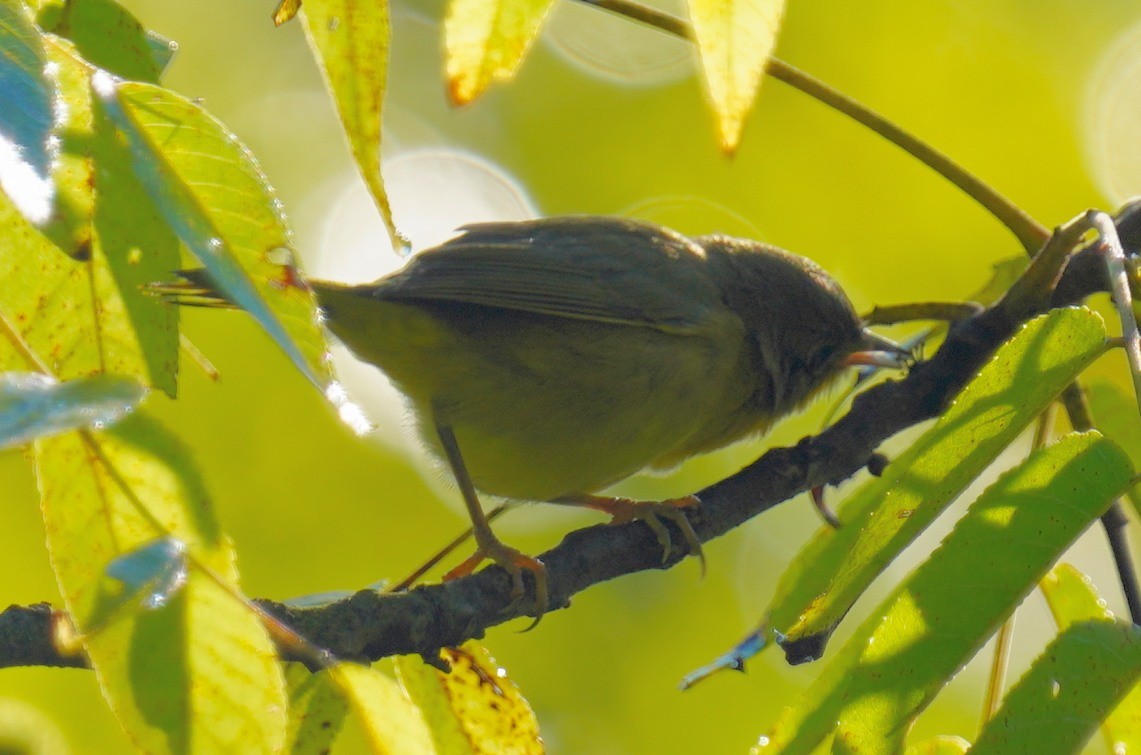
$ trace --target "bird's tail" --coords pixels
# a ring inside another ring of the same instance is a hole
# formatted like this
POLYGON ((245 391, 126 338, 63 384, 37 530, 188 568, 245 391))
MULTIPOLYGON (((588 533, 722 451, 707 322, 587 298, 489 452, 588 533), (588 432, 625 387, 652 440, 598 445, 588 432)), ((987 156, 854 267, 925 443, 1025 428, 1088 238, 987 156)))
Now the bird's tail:
POLYGON ((237 308, 235 304, 226 297, 213 282, 204 268, 176 270, 177 280, 166 282, 155 282, 147 284, 143 290, 148 294, 159 297, 166 301, 183 306, 192 306, 212 308, 237 308))

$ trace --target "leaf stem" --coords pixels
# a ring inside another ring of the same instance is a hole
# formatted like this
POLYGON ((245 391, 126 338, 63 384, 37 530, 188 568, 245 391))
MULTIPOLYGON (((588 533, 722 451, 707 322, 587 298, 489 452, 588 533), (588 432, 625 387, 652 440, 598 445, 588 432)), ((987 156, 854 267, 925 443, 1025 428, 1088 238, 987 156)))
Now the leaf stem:
MULTIPOLYGON (((973 199, 1008 229, 1029 253, 1035 252, 1050 236, 1048 229, 1002 194, 944 154, 865 106, 818 79, 773 56, 766 64, 766 73, 856 121, 886 139, 929 167, 973 199)), ((606 10, 686 40, 692 40, 692 30, 684 20, 632 0, 579 0, 579 2, 606 10)))

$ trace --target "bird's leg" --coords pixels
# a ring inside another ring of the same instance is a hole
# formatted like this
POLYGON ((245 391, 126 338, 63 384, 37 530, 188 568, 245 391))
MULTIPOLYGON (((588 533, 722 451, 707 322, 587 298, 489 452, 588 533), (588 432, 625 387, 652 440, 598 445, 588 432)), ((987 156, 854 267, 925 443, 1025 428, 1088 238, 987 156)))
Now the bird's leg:
POLYGON ((651 528, 663 550, 663 563, 672 552, 672 543, 668 530, 660 519, 668 519, 677 525, 682 532, 690 553, 698 558, 704 576, 706 563, 702 545, 688 518, 682 509, 700 505, 700 500, 694 495, 662 501, 636 501, 624 498, 588 495, 576 495, 555 499, 553 503, 582 506, 609 514, 612 518, 610 524, 619 524, 634 520, 641 520, 651 528))
POLYGON ((476 552, 470 557, 444 575, 444 581, 468 575, 484 560, 490 559, 508 571, 513 578, 512 596, 517 602, 525 593, 522 577, 523 568, 531 571, 535 579, 536 606, 540 617, 548 607, 548 593, 545 567, 542 562, 502 543, 493 532, 479 502, 478 497, 463 460, 454 433, 450 427, 436 423, 436 430, 450 467, 460 489, 472 523, 472 533, 477 545, 476 552))

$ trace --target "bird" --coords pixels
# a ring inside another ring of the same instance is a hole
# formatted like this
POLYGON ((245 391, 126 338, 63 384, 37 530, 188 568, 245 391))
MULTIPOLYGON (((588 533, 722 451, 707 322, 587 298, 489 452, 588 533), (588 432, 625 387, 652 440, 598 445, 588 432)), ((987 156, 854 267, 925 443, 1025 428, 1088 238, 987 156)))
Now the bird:
MULTIPOLYGON (((672 519, 682 530, 691 553, 701 556, 701 545, 683 510, 700 504, 694 497, 652 502, 606 497, 598 492, 644 469, 668 469, 684 460, 766 432, 777 421, 800 408, 856 365, 902 367, 909 356, 893 342, 867 329, 837 281, 813 261, 765 243, 722 235, 687 236, 655 223, 623 217, 576 215, 463 226, 456 237, 412 255, 401 269, 363 286, 310 279, 326 327, 359 358, 383 371, 407 399, 423 442, 450 469, 470 516, 477 551, 444 578, 466 575, 488 558, 510 572, 514 599, 524 595, 523 571, 534 574, 536 611, 547 609, 547 580, 542 562, 503 543, 492 530, 480 504, 480 493, 511 499, 585 506, 608 512, 616 522, 642 518, 655 530, 668 557, 669 538, 660 518, 672 519)), ((184 303, 225 304, 206 272, 182 271, 183 283, 162 289, 184 303)))

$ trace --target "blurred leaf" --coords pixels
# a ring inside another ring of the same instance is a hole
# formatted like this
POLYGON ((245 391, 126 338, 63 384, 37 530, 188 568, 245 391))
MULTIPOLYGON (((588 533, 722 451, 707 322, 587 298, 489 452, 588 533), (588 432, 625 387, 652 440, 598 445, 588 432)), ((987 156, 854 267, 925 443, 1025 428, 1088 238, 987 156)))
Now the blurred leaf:
POLYGON ((1054 311, 1030 321, 1000 348, 933 427, 888 466, 882 477, 871 478, 845 501, 838 515, 847 525, 837 530, 823 528, 801 551, 782 576, 770 609, 768 624, 786 636, 785 644, 811 640, 831 631, 878 574, 967 487, 1049 402, 1103 351, 1105 332, 1100 316, 1086 309, 1073 308, 1054 311))
POLYGON ((306 36, 336 107, 355 161, 396 247, 400 247, 381 173, 381 118, 389 55, 390 22, 387 0, 363 3, 352 0, 307 0, 302 14, 306 36))
POLYGON ((688 0, 689 13, 709 95, 716 114, 722 148, 730 154, 735 151, 739 143, 744 122, 752 108, 763 75, 766 62, 773 50, 782 20, 785 0, 688 0))
POLYGON ((26 702, 10 698, 0 698, 0 753, 15 755, 68 755, 72 752, 65 737, 51 717, 26 702))
POLYGON ((1004 474, 976 500, 943 543, 866 619, 799 701, 783 712, 762 752, 808 752, 838 726, 833 746, 840 751, 899 752, 910 721, 986 641, 1069 545, 1100 515, 1128 483, 1133 472, 1126 454, 1095 432, 1065 435, 1057 443, 1033 453, 1023 464, 1004 474))
POLYGON ((289 693, 289 715, 284 752, 293 755, 324 755, 331 751, 333 742, 341 730, 348 711, 348 705, 327 672, 312 673, 300 663, 289 663, 286 667, 286 682, 289 693))
POLYGON ((1138 415, 1136 399, 1116 385, 1104 380, 1091 380, 1085 386, 1085 391, 1097 429, 1122 447, 1130 456, 1136 468, 1141 468, 1141 419, 1138 415))
POLYGON ((342 663, 321 672, 328 675, 347 700, 362 725, 367 741, 374 753, 398 753, 402 755, 435 755, 432 738, 419 712, 394 680, 374 669, 351 663, 342 663))
POLYGON ((909 745, 905 751, 905 755, 962 755, 968 752, 970 748, 970 743, 961 737, 949 735, 939 735, 913 745, 909 745))
POLYGON ((446 67, 446 76, 451 99, 458 104, 465 104, 475 99, 494 81, 506 81, 512 78, 538 33, 545 18, 553 4, 553 0, 451 0, 444 23, 446 67))
POLYGON ((4 103, 0 110, 0 187, 16 201, 25 215, 37 221, 45 220, 50 211, 51 188, 49 180, 52 155, 50 140, 53 123, 53 98, 54 86, 45 73, 47 60, 39 30, 34 25, 28 9, 20 0, 0 0, 0 102, 4 103))
MULTIPOLYGON (((1062 563, 1055 567, 1042 581, 1040 586, 1059 629, 1063 631, 1080 622, 1094 620, 1112 621, 1115 617, 1107 608, 1105 602, 1097 592, 1089 578, 1071 565, 1062 563)), ((1141 686, 1134 685, 1122 701, 1104 721, 1102 728, 1108 750, 1112 752, 1135 752, 1141 749, 1141 686)))
POLYGON ((134 16, 114 0, 51 0, 40 7, 37 16, 38 23, 44 30, 70 40, 84 60, 121 78, 156 83, 162 68, 156 59, 145 29, 134 16))
POLYGON ((1141 627, 1104 620, 1092 620, 1071 625, 1055 638, 1006 696, 1001 707, 983 729, 971 751, 976 754, 1023 752, 1078 752, 1104 717, 1141 680, 1141 627))
POLYGON ((1029 264, 1030 258, 1023 254, 995 263, 992 267, 992 276, 986 283, 971 296, 970 300, 988 306, 994 303, 1006 293, 1025 270, 1029 264))
POLYGON ((450 673, 444 673, 414 656, 401 656, 395 660, 401 684, 420 709, 432 734, 437 751, 443 753, 544 753, 537 721, 531 708, 507 674, 478 642, 468 641, 462 647, 443 649, 440 656, 451 668, 450 673))
POLYGON ((213 280, 231 301, 254 316, 306 377, 324 392, 332 385, 332 375, 323 333, 318 324, 316 304, 312 291, 297 281, 292 251, 292 235, 271 188, 251 154, 223 125, 194 103, 158 86, 133 83, 115 84, 104 78, 95 89, 130 146, 135 172, 155 200, 166 221, 205 266, 213 280))
POLYGON ((35 439, 77 428, 104 427, 115 423, 132 411, 146 395, 146 389, 134 379, 102 375, 59 382, 48 376, 37 373, 7 372, 0 374, 0 449, 27 443, 35 439))

